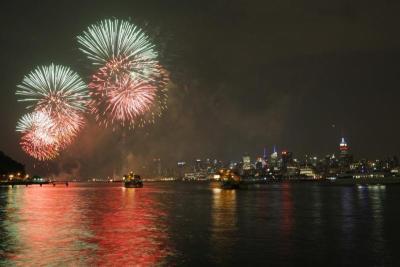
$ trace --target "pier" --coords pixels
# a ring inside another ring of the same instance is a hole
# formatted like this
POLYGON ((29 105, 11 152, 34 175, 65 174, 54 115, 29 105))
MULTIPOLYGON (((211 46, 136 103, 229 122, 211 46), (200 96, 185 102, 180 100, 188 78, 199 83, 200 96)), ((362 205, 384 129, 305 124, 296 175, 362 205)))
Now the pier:
POLYGON ((69 181, 47 181, 39 182, 20 180, 10 180, 8 181, 2 181, 0 182, 0 186, 13 186, 11 187, 18 186, 25 186, 27 187, 33 185, 38 185, 41 187, 44 185, 51 185, 54 187, 57 185, 65 185, 67 188, 69 185, 69 181))

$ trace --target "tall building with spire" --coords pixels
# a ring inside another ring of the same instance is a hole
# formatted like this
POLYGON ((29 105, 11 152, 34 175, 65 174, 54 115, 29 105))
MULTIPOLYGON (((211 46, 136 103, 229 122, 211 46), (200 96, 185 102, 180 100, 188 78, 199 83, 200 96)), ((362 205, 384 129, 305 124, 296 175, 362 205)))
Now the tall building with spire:
POLYGON ((350 154, 349 147, 344 137, 342 137, 339 146, 340 153, 339 151, 339 166, 342 171, 344 171, 348 169, 350 165, 353 161, 353 156, 350 154))
POLYGON ((344 136, 343 138, 342 136, 341 141, 339 146, 340 154, 348 154, 349 146, 348 148, 347 141, 346 143, 344 136))
POLYGON ((276 150, 276 146, 274 144, 273 152, 270 157, 270 164, 271 168, 276 168, 278 165, 278 154, 276 150))

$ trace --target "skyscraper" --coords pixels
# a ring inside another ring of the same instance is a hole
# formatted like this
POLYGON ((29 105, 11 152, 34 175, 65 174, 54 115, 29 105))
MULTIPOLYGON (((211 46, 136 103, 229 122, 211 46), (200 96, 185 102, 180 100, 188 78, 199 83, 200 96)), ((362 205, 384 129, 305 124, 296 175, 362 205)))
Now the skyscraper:
POLYGON ((272 168, 276 168, 278 164, 278 154, 276 150, 276 147, 274 146, 273 152, 270 157, 270 167, 272 168))
POLYGON ((343 154, 348 154, 349 146, 348 148, 347 142, 346 142, 344 137, 342 137, 341 140, 339 147, 340 152, 341 156, 343 154))
POLYGON ((251 168, 251 161, 250 156, 246 155, 247 156, 243 156, 243 170, 250 170, 251 168))
POLYGON ((349 147, 344 137, 342 137, 339 146, 340 153, 339 156, 339 166, 342 172, 348 169, 353 160, 353 156, 349 153, 349 147))

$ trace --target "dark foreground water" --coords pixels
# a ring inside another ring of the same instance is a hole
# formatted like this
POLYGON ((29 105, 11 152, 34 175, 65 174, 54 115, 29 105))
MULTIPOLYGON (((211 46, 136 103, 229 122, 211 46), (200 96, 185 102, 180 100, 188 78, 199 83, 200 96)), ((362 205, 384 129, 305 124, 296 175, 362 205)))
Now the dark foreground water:
POLYGON ((156 265, 179 266, 211 266, 216 265, 268 266, 284 265, 295 266, 362 265, 367 266, 396 265, 400 264, 400 186, 343 187, 337 186, 327 186, 309 183, 299 184, 278 184, 240 191, 221 190, 207 183, 147 183, 143 189, 126 189, 116 184, 73 184, 68 187, 60 186, 0 188, 0 266, 152 266, 156 265))

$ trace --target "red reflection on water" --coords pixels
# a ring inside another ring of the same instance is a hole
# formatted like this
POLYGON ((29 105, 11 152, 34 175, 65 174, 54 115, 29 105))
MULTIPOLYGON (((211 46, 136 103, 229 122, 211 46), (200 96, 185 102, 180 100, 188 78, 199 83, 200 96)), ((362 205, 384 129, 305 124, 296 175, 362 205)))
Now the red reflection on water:
POLYGON ((122 188, 120 193, 122 198, 117 200, 111 195, 105 196, 104 200, 109 210, 101 215, 97 224, 93 224, 92 230, 95 234, 96 243, 98 247, 96 260, 96 264, 103 266, 107 264, 112 265, 117 262, 120 265, 153 266, 161 263, 164 258, 168 255, 168 249, 163 242, 168 238, 166 230, 159 222, 165 215, 161 210, 157 209, 157 205, 147 192, 146 188, 140 189, 128 189, 122 188))
POLYGON ((291 256, 294 252, 293 248, 292 233, 294 221, 293 216, 293 210, 292 191, 291 184, 288 182, 281 184, 281 213, 280 228, 280 232, 282 240, 282 246, 280 249, 281 256, 285 258, 291 256))
POLYGON ((55 187, 48 186, 42 187, 16 188, 9 192, 17 195, 14 204, 18 207, 12 212, 13 229, 9 229, 14 239, 15 252, 7 255, 10 263, 17 265, 45 266, 50 265, 78 265, 125 266, 129 265, 142 266, 151 266, 162 264, 164 259, 171 254, 171 249, 167 244, 168 234, 166 225, 163 221, 164 214, 160 209, 160 203, 153 199, 151 189, 126 189, 119 186, 108 186, 84 187, 72 185, 68 188, 59 186, 55 187))
POLYGON ((291 192, 291 184, 289 183, 283 183, 282 186, 282 218, 281 227, 282 231, 285 236, 290 236, 291 233, 293 228, 293 204, 291 192))
POLYGON ((65 225, 69 225, 70 229, 74 229, 79 227, 80 217, 80 213, 75 211, 75 206, 70 204, 75 200, 74 194, 70 192, 64 193, 62 198, 60 195, 62 188, 19 187, 19 188, 10 189, 9 194, 16 194, 14 201, 16 209, 12 215, 13 216, 14 230, 12 234, 17 245, 15 254, 9 255, 9 258, 18 265, 44 265, 56 262, 63 262, 68 261, 69 255, 65 252, 73 250, 74 243, 74 239, 65 225))

